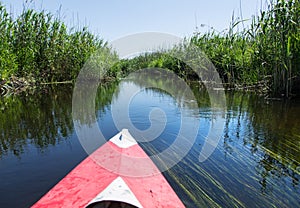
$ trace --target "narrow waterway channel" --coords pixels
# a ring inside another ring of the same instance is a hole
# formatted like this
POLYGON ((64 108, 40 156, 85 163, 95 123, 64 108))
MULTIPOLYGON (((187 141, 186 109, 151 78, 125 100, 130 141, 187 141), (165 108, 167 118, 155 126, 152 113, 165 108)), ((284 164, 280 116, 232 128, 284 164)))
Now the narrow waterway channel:
MULTIPOLYGON (((187 207, 299 207, 300 201, 300 104, 300 100, 276 101, 267 101, 253 93, 237 92, 226 92, 226 99, 227 109, 224 113, 224 129, 217 147, 208 159, 203 162, 199 162, 199 155, 207 137, 213 121, 209 97, 205 89, 196 84, 191 85, 196 100, 185 99, 183 92, 178 92, 179 98, 161 89, 160 85, 168 85, 167 81, 158 83, 158 88, 144 88, 145 83, 140 83, 129 80, 122 80, 121 82, 100 86, 95 100, 96 106, 95 112, 97 117, 98 124, 104 136, 108 139, 118 132, 118 125, 131 126, 144 131, 151 126, 150 115, 152 111, 158 109, 163 112, 163 118, 156 121, 165 123, 162 133, 154 140, 140 143, 143 149, 150 155, 155 155, 163 151, 173 144, 180 129, 183 121, 188 123, 192 133, 197 123, 195 140, 186 155, 176 164, 168 170, 163 173, 173 188, 187 207), (128 112, 131 124, 121 123, 116 126, 112 112, 112 104, 121 103, 129 88, 138 91, 130 100, 128 112)), ((35 94, 24 94, 0 98, 0 207, 29 207, 87 156, 81 145, 75 132, 72 117, 72 86, 64 85, 50 88, 35 94)), ((89 118, 84 116, 80 122, 88 124, 89 118)), ((177 145, 186 146, 185 142, 177 145)), ((155 161, 160 168, 159 161, 155 161)))

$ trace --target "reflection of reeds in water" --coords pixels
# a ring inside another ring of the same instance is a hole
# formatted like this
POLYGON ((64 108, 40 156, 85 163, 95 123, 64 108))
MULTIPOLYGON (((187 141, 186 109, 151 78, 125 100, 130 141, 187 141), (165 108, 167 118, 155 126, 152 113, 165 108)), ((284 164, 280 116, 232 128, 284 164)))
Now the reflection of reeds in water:
POLYGON ((42 149, 47 147, 50 145, 54 145, 66 138, 72 133, 73 127, 71 117, 71 107, 66 103, 71 103, 71 96, 70 92, 71 88, 63 85, 64 89, 60 88, 60 91, 54 92, 50 88, 41 93, 34 96, 30 95, 21 94, 17 96, 11 96, 2 99, 0 103, 2 110, 0 120, 0 127, 1 131, 0 138, 0 151, 2 155, 12 151, 15 155, 20 156, 28 144, 34 145, 42 149))
MULTIPOLYGON (((205 163, 199 163, 198 159, 205 137, 200 129, 199 136, 192 149, 187 156, 174 167, 165 173, 167 178, 188 207, 201 207, 205 206, 214 207, 238 207, 261 206, 269 207, 294 206, 298 205, 299 183, 300 176, 299 174, 300 154, 299 145, 299 122, 298 113, 300 109, 291 102, 289 106, 281 103, 266 104, 266 101, 254 94, 244 93, 227 93, 227 105, 228 109, 223 137, 215 153, 205 163)), ((148 143, 143 146, 150 155, 157 154, 161 146, 167 147, 171 144, 166 140, 160 137, 157 148, 154 144, 148 143)), ((159 166, 164 163, 157 160, 159 166)))
MULTIPOLYGON (((299 191, 299 127, 299 108, 295 102, 267 102, 254 94, 242 93, 227 93, 227 113, 224 134, 217 148, 210 158, 203 163, 199 163, 199 153, 203 145, 211 120, 208 95, 196 86, 190 85, 198 102, 198 107, 193 105, 180 106, 194 113, 186 115, 200 119, 200 128, 198 136, 190 152, 176 165, 168 171, 164 173, 174 189, 179 195, 187 207, 201 207, 205 206, 216 207, 221 206, 225 207, 272 206, 287 206, 286 203, 292 207, 296 207, 299 191), (204 111, 204 116, 200 113, 204 111)), ((0 135, 0 149, 2 155, 9 152, 21 157, 28 144, 33 144, 42 150, 50 145, 55 145, 73 133, 72 110, 72 90, 71 86, 65 89, 60 87, 55 90, 49 90, 47 96, 42 95, 28 96, 12 96, 1 100, 2 112, 0 119, 0 126, 2 131, 0 135)), ((113 95, 117 97, 118 93, 117 82, 110 85, 99 85, 96 98, 89 98, 95 102, 95 110, 101 117, 101 113, 106 113, 106 108, 112 101, 113 95)), ((149 155, 157 154, 163 149, 169 147, 171 141, 175 139, 176 135, 173 131, 167 133, 153 142, 144 143, 140 144, 149 155)), ((147 86, 151 80, 135 83, 141 87, 147 86)), ((171 97, 169 93, 156 89, 155 92, 171 97)), ((78 121, 88 125, 90 120, 86 118, 78 121)), ((157 159, 158 167, 165 165, 157 159)), ((173 84, 166 81, 164 88, 173 84)), ((185 93, 178 92, 179 98, 185 93)))
MULTIPOLYGON (((50 145, 55 145, 72 134, 74 130, 72 116, 72 89, 72 84, 43 89, 42 91, 32 95, 22 94, 3 98, 0 102, 1 109, 0 126, 1 131, 0 138, 0 155, 10 152, 20 157, 21 155, 28 144, 32 144, 36 146, 40 149, 46 148, 50 145)), ((100 85, 98 89, 96 98, 90 98, 95 104, 94 115, 96 111, 104 111, 106 106, 110 104, 113 94, 115 93, 116 83, 111 82, 110 84, 100 85)), ((84 124, 89 124, 91 121, 89 117, 85 117, 86 113, 85 108, 81 113, 80 122, 84 124)), ((87 99, 83 105, 90 103, 87 99)))

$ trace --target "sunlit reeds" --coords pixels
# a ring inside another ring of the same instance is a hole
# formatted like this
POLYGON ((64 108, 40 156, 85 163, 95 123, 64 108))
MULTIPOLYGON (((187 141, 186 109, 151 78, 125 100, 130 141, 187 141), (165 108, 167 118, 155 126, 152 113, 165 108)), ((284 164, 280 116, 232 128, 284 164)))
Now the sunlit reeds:
POLYGON ((13 75, 20 77, 25 77, 29 76, 33 77, 38 81, 46 82, 71 80, 76 78, 80 69, 91 54, 96 50, 105 46, 105 42, 101 39, 89 32, 85 26, 79 30, 69 30, 65 24, 59 19, 55 17, 51 14, 44 11, 38 12, 31 9, 24 10, 16 19, 12 19, 6 10, 4 6, 0 5, 0 78, 6 79, 13 75))
MULTIPOLYGON (((185 43, 197 45, 205 53, 215 66, 221 77, 222 81, 232 88, 250 86, 252 88, 263 86, 263 90, 275 96, 291 96, 295 80, 300 74, 300 6, 299 0, 269 0, 267 10, 261 12, 258 16, 253 18, 249 27, 242 30, 238 29, 239 25, 245 21, 232 18, 232 22, 228 30, 218 32, 212 29, 205 33, 196 33, 185 43)), ((79 30, 69 30, 61 20, 44 11, 38 12, 30 9, 24 10, 20 16, 13 20, 4 7, 0 3, 0 79, 7 79, 13 75, 20 77, 32 77, 36 80, 46 82, 73 80, 77 77, 80 69, 93 52, 107 46, 103 40, 89 32, 86 26, 79 30)), ((121 60, 107 71, 107 75, 111 77, 125 76, 130 72, 143 68, 150 67, 168 68, 184 78, 191 78, 193 75, 187 65, 173 58, 170 52, 162 51, 155 54, 147 54, 128 60, 121 60)))
POLYGON ((252 20, 251 27, 240 32, 232 32, 240 22, 233 22, 227 33, 217 33, 213 31, 203 34, 197 34, 192 37, 192 42, 200 47, 207 54, 214 64, 219 72, 224 82, 232 84, 242 84, 251 85, 255 83, 261 83, 262 80, 270 83, 269 90, 273 95, 289 97, 291 95, 293 84, 293 79, 299 75, 300 71, 300 4, 298 0, 270 0, 267 11, 261 11, 260 15, 252 20), (270 76, 273 79, 269 80, 270 76))

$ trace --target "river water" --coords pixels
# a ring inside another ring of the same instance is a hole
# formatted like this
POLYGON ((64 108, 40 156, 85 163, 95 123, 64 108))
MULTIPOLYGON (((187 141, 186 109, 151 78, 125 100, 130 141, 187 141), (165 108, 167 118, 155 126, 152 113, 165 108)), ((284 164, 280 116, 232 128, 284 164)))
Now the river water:
MULTIPOLYGON (((300 201, 300 100, 276 101, 268 101, 253 93, 239 92, 226 92, 226 109, 212 109, 209 95, 203 86, 193 82, 189 85, 195 98, 185 97, 185 91, 169 92, 165 90, 170 83, 166 81, 148 80, 141 82, 126 79, 119 82, 99 86, 96 97, 91 99, 95 102, 95 113, 99 129, 107 140, 122 128, 128 128, 133 135, 138 135, 135 131, 144 131, 153 128, 158 130, 156 135, 145 135, 143 140, 137 140, 149 156, 157 156, 170 146, 174 147, 175 163, 166 162, 164 157, 153 159, 182 201, 188 207, 299 207, 300 201), (219 139, 215 138, 217 143, 208 159, 200 162, 199 157, 211 132, 215 131, 213 126, 219 118, 223 125, 219 139), (184 140, 178 140, 178 133, 183 134, 184 140), (146 87, 149 81, 157 87, 146 87), (155 137, 149 140, 144 138, 155 137)), ((29 207, 34 203, 88 155, 85 151, 74 127, 74 123, 89 124, 91 118, 83 116, 78 120, 72 119, 72 86, 61 85, 51 87, 35 93, 24 93, 17 96, 10 96, 0 99, 0 207, 29 207)))

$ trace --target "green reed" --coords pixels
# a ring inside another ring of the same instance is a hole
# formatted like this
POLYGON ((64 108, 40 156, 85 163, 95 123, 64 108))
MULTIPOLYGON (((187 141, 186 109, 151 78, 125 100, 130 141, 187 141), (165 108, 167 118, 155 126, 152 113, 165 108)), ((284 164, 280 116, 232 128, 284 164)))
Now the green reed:
MULTIPOLYGON (((198 46, 205 53, 215 66, 221 77, 221 79, 231 87, 258 89, 269 93, 273 96, 283 96, 288 97, 292 95, 292 91, 295 86, 300 74, 300 4, 298 0, 273 0, 269 2, 269 6, 266 11, 262 11, 258 17, 253 18, 250 27, 245 29, 240 30, 239 27, 244 20, 238 20, 233 17, 230 27, 222 32, 218 32, 213 29, 205 33, 195 33, 179 50, 187 50, 189 43, 198 46)), ((171 57, 173 51, 161 52, 153 54, 146 54, 124 62, 119 66, 121 71, 129 72, 139 68, 154 67, 168 68, 184 78, 190 78, 195 76, 185 64, 171 57)))
POLYGON ((212 60, 224 82, 227 82, 233 85, 238 84, 250 85, 254 83, 261 83, 261 81, 270 81, 270 91, 273 95, 277 95, 289 97, 292 93, 293 83, 296 77, 299 76, 300 52, 300 4, 298 0, 273 0, 269 2, 269 8, 265 11, 261 11, 260 15, 252 20, 251 27, 240 32, 235 28, 242 22, 233 20, 228 32, 219 33, 215 31, 211 31, 205 34, 196 34, 191 38, 191 42, 199 46, 208 56, 212 60))
MULTIPOLYGON (((261 11, 261 14, 251 20, 253 21, 248 28, 240 30, 240 24, 246 20, 239 20, 233 17, 229 29, 221 32, 211 29, 205 33, 196 33, 181 46, 177 47, 182 52, 188 49, 189 43, 198 46, 207 56, 212 62, 218 71, 223 82, 234 88, 235 87, 246 89, 258 89, 269 93, 273 96, 283 96, 288 97, 292 95, 293 89, 299 79, 300 71, 300 4, 298 0, 270 0, 267 11, 261 11)), ((146 54, 127 61, 123 61, 118 65, 119 71, 127 73, 141 68, 152 67, 168 68, 184 78, 191 78, 195 77, 190 68, 180 61, 172 57, 173 51, 162 51, 154 54, 146 54)))
POLYGON ((257 19, 253 21, 252 26, 249 32, 255 41, 253 45, 254 51, 252 58, 252 63, 264 73, 268 75, 272 75, 272 92, 279 94, 283 94, 287 97, 291 94, 293 83, 293 79, 298 76, 300 71, 299 67, 300 61, 300 4, 298 0, 271 0, 267 11, 263 11, 257 19))
POLYGON ((245 82, 251 82, 252 78, 249 74, 244 74, 244 70, 249 67, 249 52, 251 49, 247 40, 243 38, 243 33, 230 33, 232 32, 222 34, 214 31, 204 34, 196 34, 191 38, 191 42, 196 45, 200 47, 203 51, 213 63, 218 71, 223 81, 224 82, 233 85, 236 83, 245 82))
MULTIPOLYGON (((182 51, 187 50, 189 44, 193 44, 201 48, 215 66, 219 73, 223 82, 229 84, 230 87, 252 87, 263 88, 274 96, 282 96, 289 97, 293 92, 294 87, 299 80, 300 68, 300 5, 299 0, 270 0, 268 8, 253 19, 249 28, 240 30, 239 27, 244 20, 236 20, 233 15, 229 29, 220 33, 212 29, 205 33, 195 33, 185 44, 176 48, 182 51)), ((89 32, 86 27, 79 30, 69 30, 65 24, 59 19, 50 14, 43 11, 39 12, 30 9, 24 10, 20 16, 14 19, 8 14, 4 7, 0 3, 0 79, 7 79, 13 75, 20 77, 32 77, 36 80, 46 82, 74 80, 87 59, 98 49, 110 50, 103 40, 89 32)), ((162 51, 154 54, 145 54, 129 60, 121 60, 107 71, 107 77, 117 77, 124 76, 131 72, 142 68, 153 67, 168 68, 182 77, 187 79, 196 77, 190 68, 179 60, 172 58, 172 51, 162 51)), ((106 54, 111 55, 105 52, 99 54, 106 54)))
POLYGON ((16 57, 12 50, 12 43, 10 40, 12 35, 11 33, 13 26, 13 21, 11 17, 9 15, 4 7, 0 4, 0 78, 2 77, 6 78, 17 70, 16 57))
POLYGON ((107 44, 101 39, 89 32, 86 27, 78 30, 73 29, 69 30, 65 24, 60 19, 55 17, 51 14, 44 11, 38 12, 31 9, 24 9, 22 13, 15 19, 10 16, 4 6, 0 5, 0 79, 7 79, 12 76, 23 77, 33 76, 37 81, 47 82, 73 80, 77 76, 80 69, 91 54, 98 49, 105 48, 107 44))

